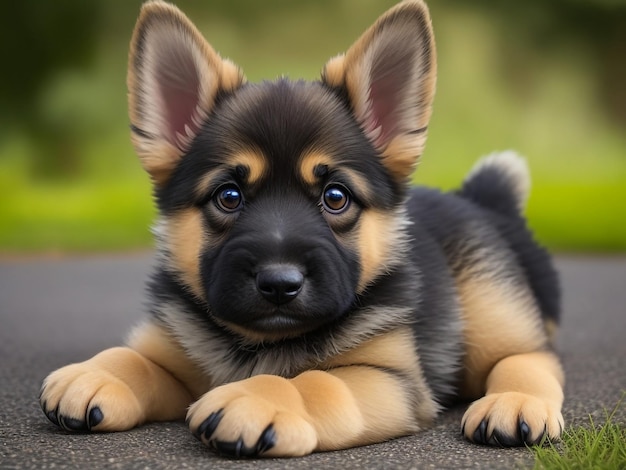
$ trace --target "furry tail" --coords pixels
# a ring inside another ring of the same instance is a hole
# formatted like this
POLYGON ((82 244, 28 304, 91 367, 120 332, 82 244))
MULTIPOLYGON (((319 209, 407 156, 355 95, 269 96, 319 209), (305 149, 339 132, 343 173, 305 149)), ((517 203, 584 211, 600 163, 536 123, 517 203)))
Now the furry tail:
POLYGON ((517 216, 523 212, 528 196, 530 188, 530 178, 526 161, 514 151, 504 151, 489 155, 481 159, 470 172, 465 179, 459 193, 463 197, 470 200, 483 207, 488 208, 504 215, 517 216))

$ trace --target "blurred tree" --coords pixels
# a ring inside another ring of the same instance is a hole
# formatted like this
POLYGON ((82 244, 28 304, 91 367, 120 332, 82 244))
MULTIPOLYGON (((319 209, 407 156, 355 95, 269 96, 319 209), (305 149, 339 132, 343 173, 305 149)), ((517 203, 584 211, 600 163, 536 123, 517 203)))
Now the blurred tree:
MULTIPOLYGON (((595 66, 591 71, 596 81, 598 97, 611 117, 622 124, 626 124, 626 0, 526 0, 522 2, 518 0, 475 0, 470 4, 472 8, 481 8, 485 14, 493 16, 502 30, 502 36, 507 38, 507 45, 514 48, 517 53, 502 50, 501 60, 507 77, 514 86, 523 87, 529 72, 528 64, 514 62, 521 57, 535 52, 545 56, 557 54, 561 51, 564 43, 580 47, 579 53, 595 66)), ((447 0, 447 4, 457 4, 464 7, 469 6, 467 0, 447 0)))
POLYGON ((58 175, 71 173, 79 162, 70 137, 72 132, 71 125, 61 123, 57 126, 47 123, 40 106, 40 99, 44 88, 59 70, 73 67, 84 68, 90 63, 99 32, 100 0, 21 0, 4 2, 0 19, 0 56, 5 70, 0 76, 0 100, 2 108, 0 115, 0 132, 9 132, 17 130, 25 130, 34 144, 33 167, 39 174, 58 175))

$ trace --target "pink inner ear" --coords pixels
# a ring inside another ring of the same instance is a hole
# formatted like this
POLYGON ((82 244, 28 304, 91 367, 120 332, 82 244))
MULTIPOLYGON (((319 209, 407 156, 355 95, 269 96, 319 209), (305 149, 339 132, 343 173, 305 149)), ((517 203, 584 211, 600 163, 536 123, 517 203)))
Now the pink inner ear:
POLYGON ((414 53, 411 49, 402 47, 402 42, 395 37, 387 38, 388 43, 383 45, 373 59, 370 74, 369 99, 369 111, 365 126, 366 130, 372 136, 374 143, 377 147, 382 147, 388 144, 402 129, 407 127, 407 123, 401 121, 405 118, 403 110, 410 104, 402 102, 407 99, 413 101, 415 97, 407 96, 407 89, 411 89, 413 77, 414 53))
POLYGON ((159 89, 164 107, 164 123, 166 127, 163 131, 169 141, 184 151, 190 141, 199 131, 200 124, 197 120, 197 111, 200 99, 200 82, 199 73, 193 59, 190 55, 175 54, 171 50, 172 54, 164 54, 162 66, 157 75, 159 89))
POLYGON ((367 127, 368 131, 375 131, 380 126, 380 134, 374 134, 374 143, 377 147, 386 145, 397 132, 398 117, 395 113, 399 104, 399 87, 393 77, 386 75, 371 83, 369 92, 371 107, 370 109, 371 113, 370 117, 371 121, 367 127))

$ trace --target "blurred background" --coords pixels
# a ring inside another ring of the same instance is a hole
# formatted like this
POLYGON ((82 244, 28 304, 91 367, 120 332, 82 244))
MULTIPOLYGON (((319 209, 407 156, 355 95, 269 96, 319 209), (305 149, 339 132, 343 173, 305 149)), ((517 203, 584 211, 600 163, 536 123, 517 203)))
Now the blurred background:
MULTIPOLYGON (((478 157, 496 150, 515 149, 528 157, 534 183, 527 213, 539 241, 559 252, 626 252, 626 0, 433 0, 429 2, 437 40, 439 61, 438 89, 427 149, 415 177, 416 183, 455 188, 478 157)), ((3 65, 0 75, 0 253, 58 253, 145 249, 151 246, 149 226, 154 216, 149 183, 132 150, 129 138, 125 81, 128 44, 141 1, 137 0, 25 0, 4 3, 0 23, 0 55, 3 65)), ((217 50, 240 65, 251 82, 286 75, 292 78, 316 79, 327 59, 345 50, 381 13, 394 4, 392 0, 181 0, 177 2, 217 50)))

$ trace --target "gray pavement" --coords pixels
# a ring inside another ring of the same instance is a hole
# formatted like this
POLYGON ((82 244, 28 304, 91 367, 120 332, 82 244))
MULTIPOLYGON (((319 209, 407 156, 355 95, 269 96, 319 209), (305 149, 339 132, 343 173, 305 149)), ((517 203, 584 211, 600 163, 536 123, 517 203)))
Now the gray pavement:
MULTIPOLYGON (((60 431, 47 421, 39 407, 37 397, 42 379, 55 368, 86 359, 102 349, 121 343, 127 329, 142 317, 145 280, 151 264, 150 255, 117 255, 112 257, 65 258, 41 260, 0 260, 0 468, 132 468, 136 469, 195 468, 281 469, 358 468, 368 469, 415 468, 518 468, 532 465, 532 457, 528 450, 479 447, 465 442, 459 434, 459 423, 464 409, 460 407, 445 412, 432 429, 421 434, 375 445, 342 451, 316 454, 302 458, 237 461, 220 458, 206 449, 191 436, 183 423, 151 424, 126 433, 70 435, 60 431)), ((588 424, 590 414, 596 422, 602 420, 605 408, 613 408, 626 388, 626 256, 616 257, 559 257, 557 265, 561 273, 564 292, 564 315, 558 345, 567 373, 566 398, 564 413, 567 424, 588 424)), ((617 413, 616 419, 626 425, 626 404, 617 413)))

